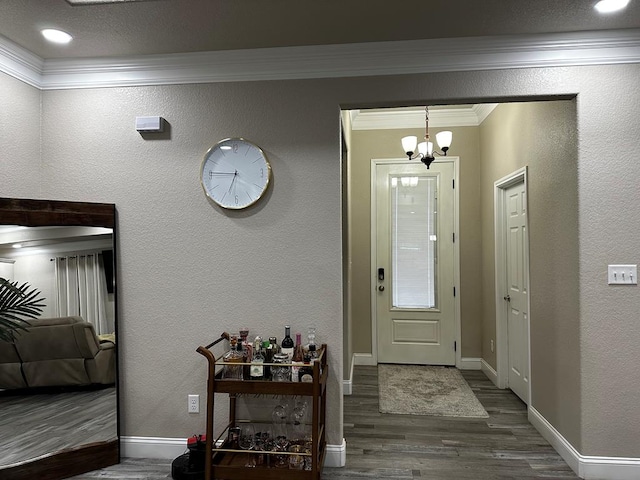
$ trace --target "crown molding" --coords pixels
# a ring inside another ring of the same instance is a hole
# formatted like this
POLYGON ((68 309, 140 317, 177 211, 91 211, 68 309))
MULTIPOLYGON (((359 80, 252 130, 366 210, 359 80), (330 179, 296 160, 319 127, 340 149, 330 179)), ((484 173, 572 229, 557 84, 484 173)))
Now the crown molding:
POLYGON ((294 47, 287 47, 114 58, 82 59, 41 59, 5 38, 0 38, 0 70, 41 89, 62 89, 243 81, 325 78, 524 68, 640 63, 640 29, 561 33, 557 34, 463 38, 294 47))
MULTIPOLYGON (((353 130, 403 129, 416 128, 425 128, 425 116, 424 107, 414 107, 416 108, 360 110, 351 110, 351 121, 353 130)), ((498 104, 493 103, 471 105, 467 107, 447 108, 431 108, 429 112, 429 126, 437 128, 469 126, 479 126, 498 104)))
POLYGON ((42 88, 43 79, 42 75, 44 64, 44 60, 0 35, 0 72, 5 73, 34 87, 42 88))

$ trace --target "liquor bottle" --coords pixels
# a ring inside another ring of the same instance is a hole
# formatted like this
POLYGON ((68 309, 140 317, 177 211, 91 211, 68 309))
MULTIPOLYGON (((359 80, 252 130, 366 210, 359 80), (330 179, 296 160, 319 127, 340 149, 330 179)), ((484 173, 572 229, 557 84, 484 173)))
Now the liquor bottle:
POLYGON ((265 367, 264 365, 265 370, 264 374, 265 380, 271 380, 271 366, 266 364, 273 363, 273 359, 274 351, 273 345, 270 340, 276 338, 271 336, 269 341, 264 340, 262 345, 263 349, 263 354, 265 358, 265 367))
POLYGON ((300 382, 309 383, 313 381, 313 368, 311 365, 311 358, 307 355, 305 355, 304 360, 304 365, 300 368, 298 373, 300 382))
MULTIPOLYGON (((307 338, 307 342, 304 346, 304 353, 308 353, 309 349, 309 346, 313 344, 317 345, 316 340, 316 330, 313 326, 308 328, 307 338)), ((317 346, 316 349, 317 351, 317 346)))
POLYGON ((299 378, 298 374, 300 368, 304 363, 303 347, 301 341, 301 333, 296 333, 296 344, 292 361, 292 382, 298 382, 299 378))
POLYGON ((277 343, 277 338, 274 336, 270 337, 269 338, 269 344, 270 342, 269 348, 273 350, 273 354, 281 352, 280 351, 280 347, 277 343))
POLYGON ((288 355, 290 360, 292 359, 294 351, 294 344, 293 340, 290 335, 290 327, 288 324, 285 328, 285 336, 281 344, 281 352, 288 355))
POLYGON ((239 331, 240 339, 243 349, 243 363, 249 363, 253 356, 253 351, 252 344, 248 341, 249 329, 245 327, 241 327, 239 331))
POLYGON ((246 327, 241 327, 239 331, 240 338, 239 342, 242 344, 243 357, 242 361, 245 365, 242 367, 244 379, 249 379, 250 376, 249 365, 253 356, 253 348, 251 342, 248 341, 249 329, 246 327))
POLYGON ((239 380, 243 380, 243 369, 241 364, 243 360, 243 351, 242 344, 238 340, 236 336, 231 336, 230 341, 230 350, 224 355, 223 360, 225 364, 223 375, 224 378, 239 380))
POLYGON ((260 349, 262 345, 262 336, 257 335, 253 342, 249 342, 248 345, 250 346, 251 354, 244 363, 246 363, 243 367, 243 374, 245 379, 251 379, 251 364, 253 360, 256 350, 260 349))
POLYGON ((251 361, 250 372, 250 380, 264 380, 264 366, 265 358, 262 352, 262 346, 256 340, 253 357, 251 361))
POLYGON ((317 360, 318 359, 318 355, 315 344, 310 344, 309 347, 308 355, 310 358, 312 362, 317 360))

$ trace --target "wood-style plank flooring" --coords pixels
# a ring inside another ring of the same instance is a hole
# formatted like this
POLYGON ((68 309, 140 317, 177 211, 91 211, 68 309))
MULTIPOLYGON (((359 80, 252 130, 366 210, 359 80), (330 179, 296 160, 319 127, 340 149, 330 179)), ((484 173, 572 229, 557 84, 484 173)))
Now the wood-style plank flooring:
POLYGON ((17 394, 10 392, 0 395, 0 468, 22 462, 66 449, 97 442, 113 440, 117 438, 117 429, 116 390, 114 386, 102 389, 53 392, 49 393, 17 394))
POLYGON ((463 376, 489 414, 489 419, 478 419, 380 414, 378 410, 378 384, 377 367, 357 366, 354 371, 353 395, 345 396, 344 413, 344 434, 347 444, 347 464, 345 469, 325 469, 324 479, 333 480, 368 478, 384 479, 485 480, 574 479, 578 478, 555 451, 528 422, 525 404, 509 390, 499 390, 481 371, 462 371, 463 376))
MULTIPOLYGON (((561 458, 527 421, 526 407, 511 391, 497 389, 480 371, 462 371, 463 375, 489 414, 489 419, 473 419, 379 414, 378 406, 377 367, 357 366, 354 371, 353 394, 344 398, 344 434, 347 444, 347 462, 345 468, 324 468, 323 480, 377 479, 486 480, 578 479, 561 458)), ((138 480, 157 480, 171 478, 170 460, 125 459, 122 464, 76 477, 73 480, 87 480, 99 478, 138 480)))

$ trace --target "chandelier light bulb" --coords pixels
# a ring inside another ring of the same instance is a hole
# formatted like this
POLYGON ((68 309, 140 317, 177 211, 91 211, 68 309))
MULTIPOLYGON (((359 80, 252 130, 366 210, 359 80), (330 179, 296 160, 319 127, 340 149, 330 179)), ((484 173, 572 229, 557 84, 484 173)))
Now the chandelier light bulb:
POLYGON ((436 134, 436 140, 438 144, 439 148, 444 150, 449 148, 451 144, 452 140, 452 132, 450 131, 441 131, 436 134))
POLYGON ((417 137, 415 136, 406 136, 401 139, 402 145, 405 153, 411 152, 415 152, 416 147, 417 143, 417 137))
POLYGON ((432 157, 433 155, 433 143, 431 142, 426 142, 426 156, 428 157, 432 157))

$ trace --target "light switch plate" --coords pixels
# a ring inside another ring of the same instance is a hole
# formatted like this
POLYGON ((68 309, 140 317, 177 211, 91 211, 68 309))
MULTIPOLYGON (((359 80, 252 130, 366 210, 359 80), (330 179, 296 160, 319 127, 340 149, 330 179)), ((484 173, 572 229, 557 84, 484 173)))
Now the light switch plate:
POLYGON ((613 285, 637 285, 637 265, 608 265, 608 284, 613 285))

